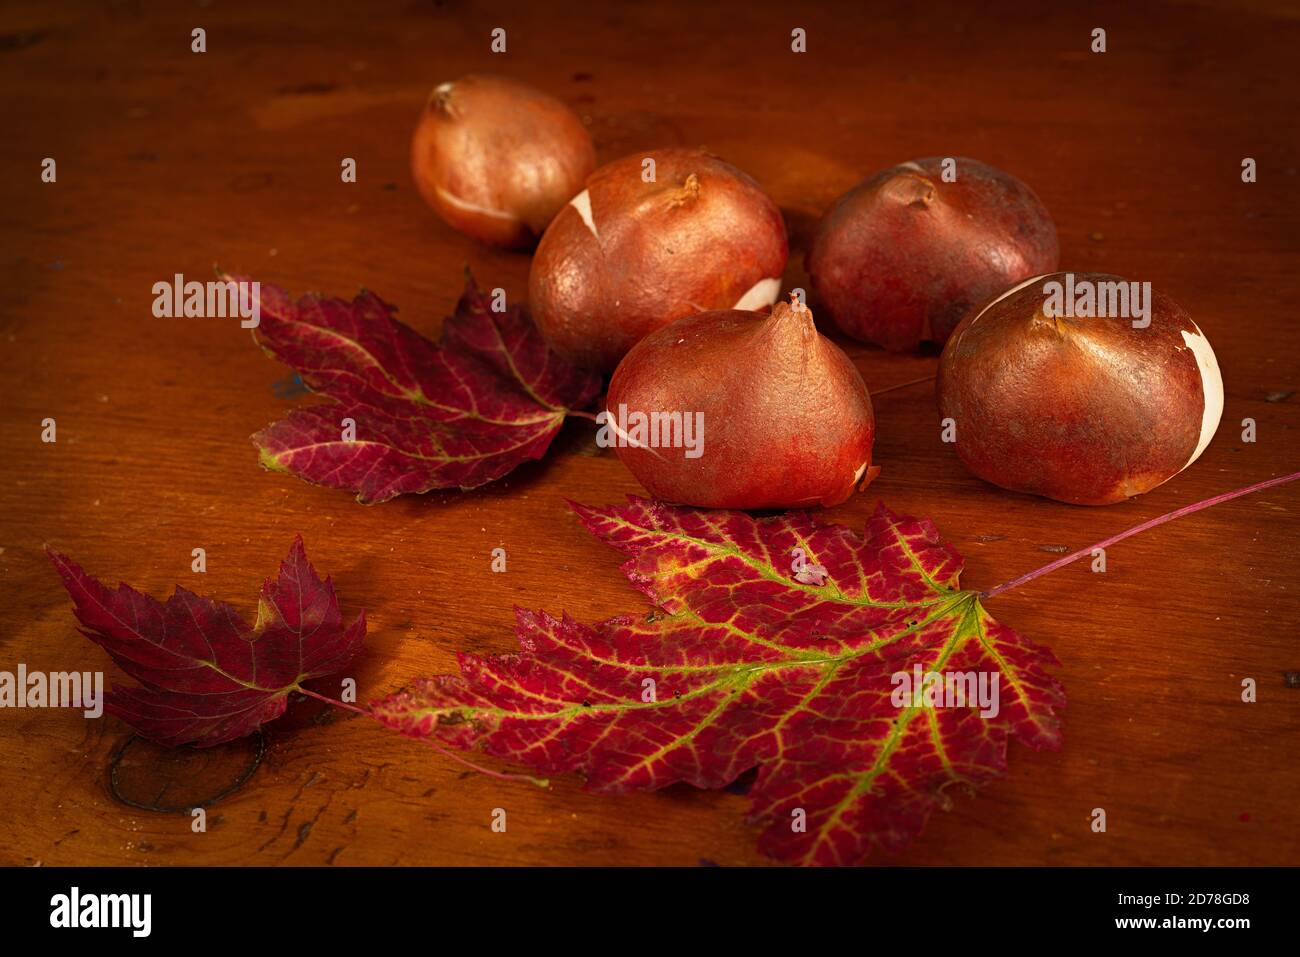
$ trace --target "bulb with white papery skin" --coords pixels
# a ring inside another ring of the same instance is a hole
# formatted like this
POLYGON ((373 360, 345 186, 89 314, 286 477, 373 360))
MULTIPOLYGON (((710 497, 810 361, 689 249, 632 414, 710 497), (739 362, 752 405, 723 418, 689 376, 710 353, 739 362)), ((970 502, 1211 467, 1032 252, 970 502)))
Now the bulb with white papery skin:
POLYGON ((1216 431, 1224 406, 1223 380, 1213 350, 1197 324, 1170 298, 1154 290, 1138 317, 1132 307, 1145 298, 1141 286, 1110 274, 1055 273, 1024 280, 958 324, 942 353, 936 387, 941 420, 951 420, 957 454, 975 475, 1002 487, 1080 505, 1108 505, 1152 490, 1187 468, 1205 451, 1216 431), (1061 311, 1062 300, 1053 296, 1063 288, 1077 290, 1076 301, 1083 306, 1085 293, 1093 296, 1094 307, 1061 311), (1094 315, 1104 302, 1117 303, 1122 289, 1130 304, 1123 315, 1094 315))
POLYGON ((777 303, 769 314, 726 309, 689 316, 651 333, 631 349, 612 376, 602 423, 604 440, 650 493, 662 500, 703 507, 746 509, 788 508, 838 505, 879 472, 871 463, 875 426, 870 393, 849 357, 836 345, 816 331, 811 310, 797 301, 777 303))
POLYGON ((1058 242, 1055 227, 1044 205, 1028 186, 1006 172, 970 158, 934 157, 906 162, 875 174, 838 199, 821 220, 806 260, 813 296, 846 334, 893 351, 915 350, 924 340, 942 344, 967 312, 1019 279, 1057 268, 1058 242))
POLYGON ((432 91, 411 142, 412 175, 420 195, 448 224, 473 238, 512 249, 533 246, 556 214, 579 189, 596 165, 593 143, 581 120, 562 102, 537 89, 504 78, 486 75, 468 75, 456 81, 441 84, 432 91))
POLYGON ((787 236, 779 208, 749 176, 723 161, 700 150, 666 149, 626 157, 598 169, 551 223, 537 248, 529 276, 529 305, 537 325, 553 349, 576 364, 608 372, 645 335, 673 321, 698 312, 723 309, 757 310, 775 303, 788 256, 787 236))

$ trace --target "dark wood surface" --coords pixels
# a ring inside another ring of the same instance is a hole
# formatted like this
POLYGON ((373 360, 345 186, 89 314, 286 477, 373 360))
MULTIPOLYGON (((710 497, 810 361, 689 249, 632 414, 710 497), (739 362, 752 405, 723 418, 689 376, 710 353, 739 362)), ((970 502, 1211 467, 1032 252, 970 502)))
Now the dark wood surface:
MULTIPOLYGON (((595 618, 645 607, 618 572, 619 557, 581 530, 563 501, 614 502, 639 486, 611 453, 596 454, 589 422, 569 422, 552 456, 487 489, 409 497, 376 507, 260 469, 248 436, 300 401, 272 390, 286 376, 232 320, 154 319, 151 286, 177 273, 206 280, 215 264, 299 291, 375 289, 430 335, 454 303, 466 262, 486 284, 525 295, 528 256, 488 250, 452 232, 418 201, 407 167, 408 135, 430 87, 469 71, 495 70, 543 87, 573 105, 590 125, 602 161, 665 144, 704 145, 755 175, 785 210, 794 248, 786 283, 801 286, 808 231, 833 198, 872 171, 920 155, 970 155, 1011 171, 1038 191, 1059 224, 1063 267, 1150 280, 1189 310, 1215 345, 1228 391, 1222 429, 1199 463, 1163 487, 1127 504, 1091 510, 1001 492, 968 475, 939 437, 931 386, 900 388, 877 397, 879 480, 826 517, 860 527, 878 497, 897 510, 929 516, 968 559, 967 584, 986 588, 1178 505, 1299 468, 1297 51, 1300 15, 1294 4, 1114 4, 1071 13, 1054 5, 862 5, 566 4, 553 10, 460 3, 26 4, 0 11, 2 238, 0 316, 0 669, 106 669, 108 658, 76 632, 68 598, 41 552, 48 542, 102 577, 165 596, 177 582, 253 613, 257 588, 301 531, 315 566, 334 577, 348 615, 365 608, 372 629, 357 675, 363 699, 454 667, 455 650, 511 650, 513 604, 595 618), (491 56, 487 33, 505 26, 509 53, 491 56), (788 52, 792 27, 808 29, 808 54, 788 52), (1109 53, 1089 53, 1090 30, 1107 29, 1109 53), (191 548, 207 548, 207 575, 190 573, 191 548), (340 183, 340 160, 357 159, 359 183, 340 183), (490 549, 507 548, 509 572, 490 572, 490 549), (58 183, 40 183, 40 161, 57 158, 58 183), (207 54, 189 52, 194 26, 207 28, 207 54), (1242 158, 1258 159, 1258 183, 1241 183, 1242 158), (44 417, 57 419, 58 443, 39 441, 44 417), (1258 442, 1240 441, 1245 417, 1258 422, 1258 442)), ((1104 576, 1079 563, 989 602, 998 619, 1056 651, 1069 697, 1063 751, 1041 755, 1013 745, 1007 777, 939 814, 899 863, 1279 864, 1300 862, 1300 690, 1285 687, 1283 672, 1300 670, 1300 486, 1285 486, 1200 513, 1112 548, 1104 576), (1107 809, 1107 833, 1089 829, 1095 807, 1107 809), (1245 677, 1258 682, 1258 703, 1241 702, 1245 677)), ((591 796, 563 777, 547 791, 479 776, 370 722, 299 702, 264 741, 172 755, 136 742, 121 722, 54 710, 0 711, 0 864, 759 864, 743 796, 680 789, 623 797, 591 796), (195 835, 188 816, 129 805, 184 807, 230 788, 195 835), (506 834, 489 830, 494 807, 509 812, 506 834)), ((900 357, 849 345, 869 385, 878 390, 932 373, 935 355, 900 357)))

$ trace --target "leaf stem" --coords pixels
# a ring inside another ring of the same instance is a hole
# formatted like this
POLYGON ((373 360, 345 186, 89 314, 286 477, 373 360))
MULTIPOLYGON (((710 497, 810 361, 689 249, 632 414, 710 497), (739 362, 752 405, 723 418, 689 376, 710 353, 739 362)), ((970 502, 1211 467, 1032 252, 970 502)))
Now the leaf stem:
POLYGON ((1300 479, 1300 471, 1220 494, 1149 520, 1097 543, 1082 549, 981 593, 979 597, 986 599, 1023 584, 1071 563, 1097 549, 1104 548, 1147 530, 1184 516, 1252 493, 1300 479))
POLYGON ((891 391, 934 380, 937 373, 932 373, 927 376, 883 388, 884 389, 871 390, 869 394, 873 398, 877 396, 891 391))
POLYGON ((321 701, 329 704, 335 707, 363 715, 373 717, 370 711, 349 703, 327 697, 304 687, 299 684, 295 690, 304 695, 321 701))
MULTIPOLYGON (((447 750, 431 738, 418 738, 439 753, 477 772, 496 779, 506 781, 524 781, 545 788, 550 785, 546 779, 524 774, 500 772, 477 765, 457 753, 447 750)), ((304 695, 335 707, 370 717, 378 721, 372 711, 318 693, 299 685, 294 689, 304 695)))

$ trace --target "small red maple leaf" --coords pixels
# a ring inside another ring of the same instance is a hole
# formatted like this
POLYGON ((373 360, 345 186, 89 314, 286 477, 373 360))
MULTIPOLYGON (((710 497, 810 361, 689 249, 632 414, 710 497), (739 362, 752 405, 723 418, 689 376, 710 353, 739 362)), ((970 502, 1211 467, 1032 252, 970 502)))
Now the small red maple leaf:
POLYGON ((126 673, 140 682, 141 687, 115 685, 105 697, 105 710, 128 723, 143 736, 164 745, 214 746, 246 735, 285 712, 288 695, 306 681, 334 674, 347 666, 361 649, 366 629, 364 612, 345 630, 331 580, 321 581, 306 557, 301 537, 296 538, 274 581, 267 580, 262 587, 256 623, 250 628, 230 605, 210 601, 179 586, 164 604, 121 583, 115 592, 93 578, 69 558, 48 548, 47 552, 70 594, 83 634, 104 648, 126 673))
POLYGON ((932 522, 895 515, 881 504, 871 518, 865 539, 843 526, 822 524, 804 512, 758 520, 742 512, 673 507, 633 497, 625 507, 573 507, 592 534, 630 555, 622 570, 662 613, 615 617, 589 627, 571 619, 517 609, 520 654, 493 656, 459 655, 461 673, 428 679, 371 707, 376 718, 404 732, 513 760, 545 773, 579 771, 596 791, 654 790, 681 781, 703 788, 722 788, 755 766, 750 819, 764 827, 759 848, 779 860, 810 864, 858 864, 876 850, 898 851, 915 838, 952 783, 979 784, 1003 772, 1011 736, 1034 748, 1058 748, 1063 689, 1047 669, 1057 663, 1050 652, 990 619, 976 594, 957 585, 964 559, 940 538, 932 522), (992 715, 974 701, 933 706, 909 694, 899 700, 897 675, 999 675, 999 705, 992 715), (796 548, 826 573, 817 587, 790 577, 787 559, 796 548))
POLYGON ((519 304, 498 313, 468 275, 466 288, 436 345, 393 317, 396 309, 366 290, 350 302, 308 294, 296 302, 277 286, 261 285, 258 341, 270 354, 294 368, 309 388, 330 401, 296 410, 252 437, 265 468, 289 472, 309 482, 354 491, 362 503, 381 502, 401 494, 456 487, 470 489, 500 478, 525 461, 542 458, 569 413, 591 404, 601 389, 600 375, 574 366, 553 353, 519 304))

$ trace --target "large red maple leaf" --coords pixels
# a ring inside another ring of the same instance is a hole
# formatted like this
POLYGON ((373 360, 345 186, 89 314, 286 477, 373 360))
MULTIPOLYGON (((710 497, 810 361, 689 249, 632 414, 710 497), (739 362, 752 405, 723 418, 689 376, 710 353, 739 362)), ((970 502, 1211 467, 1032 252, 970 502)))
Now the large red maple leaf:
POLYGON ((498 656, 460 655, 461 674, 434 677, 372 706, 376 718, 405 732, 517 761, 546 774, 579 771, 596 791, 654 790, 677 782, 718 789, 756 766, 750 819, 763 826, 760 849, 779 860, 812 864, 860 863, 876 849, 897 851, 913 840, 952 784, 979 785, 1004 771, 1009 737, 1035 748, 1058 748, 1063 689, 1048 672, 1054 656, 989 618, 976 593, 958 587, 963 558, 940 539, 932 522, 902 517, 879 505, 862 538, 844 526, 821 524, 804 512, 759 520, 740 512, 695 510, 633 498, 626 507, 574 507, 589 531, 630 556, 622 569, 660 611, 588 624, 517 609, 520 653, 498 656), (997 677, 997 712, 969 701, 954 707, 950 699, 900 696, 900 675, 912 675, 997 677))
POLYGON ((494 312, 491 301, 467 275, 467 285, 453 315, 445 320, 438 345, 393 318, 394 308, 366 290, 350 302, 308 294, 295 302, 281 288, 261 285, 258 340, 269 353, 297 370, 306 385, 330 401, 297 410, 253 436, 263 465, 315 483, 354 491, 362 503, 381 502, 401 494, 455 487, 473 488, 500 478, 525 461, 542 457, 570 412, 588 406, 600 392, 600 375, 574 366, 551 351, 520 305, 494 312))
POLYGON ((164 604, 121 583, 115 591, 85 573, 79 565, 57 551, 47 550, 69 593, 83 634, 104 648, 127 674, 139 681, 142 687, 116 686, 105 696, 105 710, 127 722, 144 737, 168 746, 191 744, 204 748, 242 737, 285 712, 288 695, 308 680, 335 674, 347 666, 361 649, 366 629, 363 612, 345 629, 331 580, 322 581, 307 560, 300 536, 281 565, 277 580, 263 583, 256 622, 251 628, 231 606, 203 598, 179 586, 164 604))

